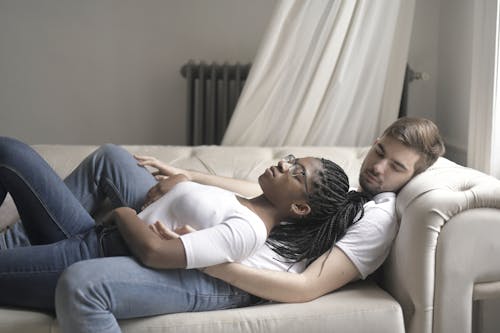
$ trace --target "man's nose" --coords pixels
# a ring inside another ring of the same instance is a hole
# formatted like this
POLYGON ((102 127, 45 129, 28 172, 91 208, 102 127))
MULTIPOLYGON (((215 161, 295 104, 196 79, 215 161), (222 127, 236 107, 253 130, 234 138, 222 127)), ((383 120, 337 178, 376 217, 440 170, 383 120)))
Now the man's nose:
POLYGON ((388 162, 386 159, 382 159, 375 164, 373 168, 374 171, 377 175, 384 174, 386 169, 388 166, 388 162))

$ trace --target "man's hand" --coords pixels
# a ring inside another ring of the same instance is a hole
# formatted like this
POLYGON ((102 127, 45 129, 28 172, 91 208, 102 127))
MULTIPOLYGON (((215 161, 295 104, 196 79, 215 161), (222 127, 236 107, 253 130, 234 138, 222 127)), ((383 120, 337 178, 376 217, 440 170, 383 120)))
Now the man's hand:
POLYGON ((156 169, 158 169, 152 173, 159 181, 165 177, 169 177, 181 174, 185 175, 191 181, 191 177, 188 171, 183 169, 177 168, 162 162, 154 157, 148 156, 138 155, 134 155, 134 158, 138 161, 138 165, 143 166, 149 166, 156 169))
POLYGON ((169 191, 177 184, 184 181, 189 181, 188 177, 183 174, 176 174, 176 175, 168 177, 158 175, 157 177, 164 177, 158 181, 158 183, 151 188, 146 195, 145 202, 141 209, 144 209, 162 196, 169 191))
POLYGON ((104 218, 102 222, 102 225, 107 226, 116 225, 117 220, 118 216, 124 213, 131 212, 135 214, 137 214, 137 213, 134 209, 129 207, 124 206, 122 207, 118 207, 111 210, 104 218))
POLYGON ((147 166, 158 169, 152 173, 158 181, 180 174, 184 175, 191 181, 206 185, 216 186, 239 194, 246 197, 254 197, 262 194, 261 186, 257 183, 239 179, 215 175, 214 172, 207 173, 193 170, 187 170, 174 167, 164 163, 153 157, 148 156, 134 155, 138 162, 138 165, 143 166, 147 166))

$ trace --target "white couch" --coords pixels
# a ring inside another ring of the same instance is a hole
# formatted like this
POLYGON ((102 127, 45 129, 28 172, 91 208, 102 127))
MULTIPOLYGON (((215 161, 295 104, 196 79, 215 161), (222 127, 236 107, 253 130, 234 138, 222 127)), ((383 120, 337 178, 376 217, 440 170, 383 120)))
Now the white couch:
MULTIPOLYGON (((408 183, 398 196, 397 211, 402 224, 389 258, 383 266, 378 284, 371 281, 359 281, 311 302, 296 304, 278 304, 272 303, 237 309, 195 313, 183 313, 120 321, 124 332, 318 332, 403 332, 420 333, 443 332, 471 332, 473 325, 473 302, 500 296, 500 262, 489 258, 498 258, 500 253, 500 181, 474 170, 461 167, 441 157, 434 166, 408 183)), ((344 167, 349 176, 353 186, 357 186, 357 173, 368 148, 322 147, 281 147, 277 148, 204 146, 200 147, 156 146, 125 146, 131 152, 152 155, 176 166, 227 176, 253 180, 268 166, 290 152, 298 156, 320 156, 332 159, 344 167)), ((3 307, 0 311, 0 332, 58 332, 57 320, 51 314, 3 307)), ((34 146, 63 177, 96 147, 86 146, 38 145, 34 146)), ((5 225, 17 219, 13 201, 7 200, 0 209, 0 224, 5 225)))

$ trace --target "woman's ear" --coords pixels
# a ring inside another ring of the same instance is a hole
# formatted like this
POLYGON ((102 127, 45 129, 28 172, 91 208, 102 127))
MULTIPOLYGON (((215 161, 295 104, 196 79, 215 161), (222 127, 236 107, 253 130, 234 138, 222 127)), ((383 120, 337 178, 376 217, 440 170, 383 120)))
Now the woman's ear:
POLYGON ((311 208, 307 203, 303 202, 295 202, 293 203, 292 203, 290 208, 291 212, 299 217, 304 217, 308 215, 311 211, 311 208))

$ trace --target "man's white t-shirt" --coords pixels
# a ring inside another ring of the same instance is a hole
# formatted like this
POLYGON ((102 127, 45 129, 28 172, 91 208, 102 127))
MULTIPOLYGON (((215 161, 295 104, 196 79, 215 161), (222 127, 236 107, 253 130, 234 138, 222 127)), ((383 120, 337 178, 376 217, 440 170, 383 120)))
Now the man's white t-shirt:
POLYGON ((398 230, 398 226, 395 209, 396 194, 391 192, 377 194, 371 201, 365 203, 364 208, 363 217, 349 228, 344 236, 337 242, 335 246, 342 250, 356 267, 360 273, 362 279, 365 279, 368 275, 372 273, 384 262, 388 255, 392 244, 398 230))
MULTIPOLYGON (((185 249, 188 268, 204 267, 224 262, 239 262, 245 265, 256 268, 299 273, 305 269, 305 261, 291 265, 265 244, 267 233, 264 223, 258 216, 238 201, 234 193, 217 187, 198 184, 193 182, 181 182, 139 214, 140 218, 150 224, 159 221, 173 229, 188 224, 199 231, 180 236, 185 249)), ((387 192, 376 195, 371 201, 365 203, 363 217, 348 229, 345 235, 335 245, 344 252, 356 267, 363 279, 373 272, 381 265, 388 255, 398 227, 395 211, 395 194, 387 192)))

